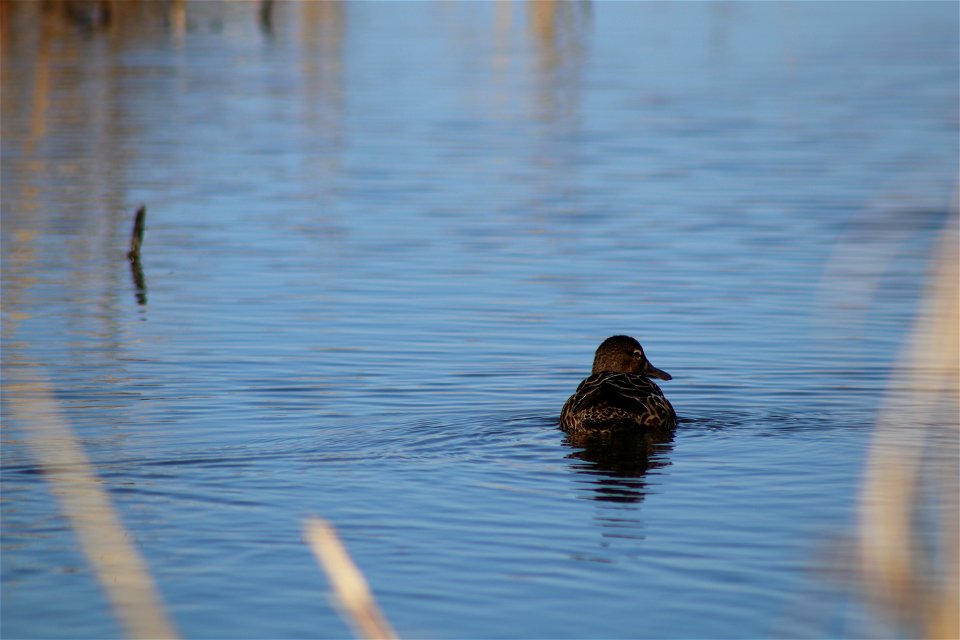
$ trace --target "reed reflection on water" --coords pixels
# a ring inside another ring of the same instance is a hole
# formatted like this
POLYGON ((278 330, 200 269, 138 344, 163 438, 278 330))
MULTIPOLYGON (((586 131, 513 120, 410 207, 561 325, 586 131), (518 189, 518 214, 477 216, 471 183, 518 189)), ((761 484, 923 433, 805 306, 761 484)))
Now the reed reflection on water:
MULTIPOLYGON (((933 243, 956 213, 946 205, 956 185, 956 9, 948 5, 630 4, 540 2, 527 4, 227 3, 2 0, 1 7, 3 254, 3 637, 120 636, 69 528, 44 486, 68 478, 23 445, 38 415, 23 382, 44 379, 155 577, 176 626, 188 637, 345 635, 332 610, 317 597, 323 584, 299 534, 304 518, 317 512, 337 525, 401 636, 652 636, 873 635, 950 635, 956 627, 956 489, 956 359, 937 377, 911 381, 920 415, 885 409, 861 499, 861 551, 838 562, 879 607, 869 614, 822 576, 809 577, 820 543, 851 521, 867 434, 915 310, 933 243), (670 443, 625 437, 571 439, 555 428, 560 405, 583 376, 578 364, 599 337, 637 331, 676 377, 666 391, 682 419, 670 443), (141 260, 124 262, 134 211, 143 202, 149 211, 141 260), (927 555, 918 521, 935 522, 944 545, 927 555), (921 493, 931 501, 917 518, 911 500, 921 493), (875 611, 896 612, 892 628, 875 611)), ((922 314, 917 341, 926 355, 956 351, 956 297, 922 314)), ((941 291, 956 290, 957 266, 944 257, 941 291)))

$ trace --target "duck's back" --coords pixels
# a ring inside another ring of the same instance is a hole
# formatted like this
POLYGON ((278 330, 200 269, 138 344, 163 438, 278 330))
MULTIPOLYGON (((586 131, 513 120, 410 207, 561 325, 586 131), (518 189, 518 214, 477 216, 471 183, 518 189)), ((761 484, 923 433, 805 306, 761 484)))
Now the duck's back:
POLYGON ((602 372, 592 375, 580 383, 576 391, 565 403, 561 412, 560 423, 562 429, 569 432, 576 432, 623 428, 654 431, 670 431, 676 426, 676 413, 657 385, 645 376, 638 373, 602 372))

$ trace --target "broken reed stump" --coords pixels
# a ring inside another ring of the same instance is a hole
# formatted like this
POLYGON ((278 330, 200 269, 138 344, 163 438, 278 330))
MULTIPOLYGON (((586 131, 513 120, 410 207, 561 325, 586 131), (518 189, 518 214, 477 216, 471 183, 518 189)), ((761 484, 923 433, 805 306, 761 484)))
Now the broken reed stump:
POLYGON ((139 262, 140 258, 140 251, 145 228, 145 221, 146 209, 145 205, 141 205, 136 212, 133 230, 131 235, 130 248, 127 254, 128 259, 132 262, 139 262))
POLYGON ((145 227, 145 221, 146 209, 145 205, 141 205, 136 211, 134 224, 131 237, 129 250, 127 256, 130 265, 132 278, 136 289, 136 295, 137 303, 141 305, 146 305, 146 285, 145 278, 140 260, 140 253, 145 227))

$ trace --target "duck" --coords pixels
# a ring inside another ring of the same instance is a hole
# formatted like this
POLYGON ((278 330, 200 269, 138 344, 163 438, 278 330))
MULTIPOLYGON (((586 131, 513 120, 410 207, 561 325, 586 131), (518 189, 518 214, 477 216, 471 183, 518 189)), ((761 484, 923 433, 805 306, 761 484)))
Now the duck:
POLYGON ((563 405, 560 416, 560 429, 571 434, 584 434, 608 432, 622 432, 671 437, 677 423, 676 412, 652 377, 667 381, 673 379, 670 374, 652 365, 647 358, 641 345, 635 338, 622 334, 605 339, 596 350, 591 375, 581 382, 574 393, 563 405))

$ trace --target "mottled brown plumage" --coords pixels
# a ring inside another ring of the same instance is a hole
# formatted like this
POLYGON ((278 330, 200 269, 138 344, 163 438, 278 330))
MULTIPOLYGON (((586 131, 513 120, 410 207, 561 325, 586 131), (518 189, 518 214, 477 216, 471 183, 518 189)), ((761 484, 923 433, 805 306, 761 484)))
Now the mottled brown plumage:
POLYGON ((633 338, 626 336, 614 336, 601 343, 596 352, 591 376, 582 381, 575 392, 563 406, 560 417, 560 425, 563 430, 572 433, 611 430, 626 430, 656 434, 669 435, 676 426, 676 413, 659 388, 649 377, 671 380, 670 374, 653 366, 647 359, 640 344, 633 338))

